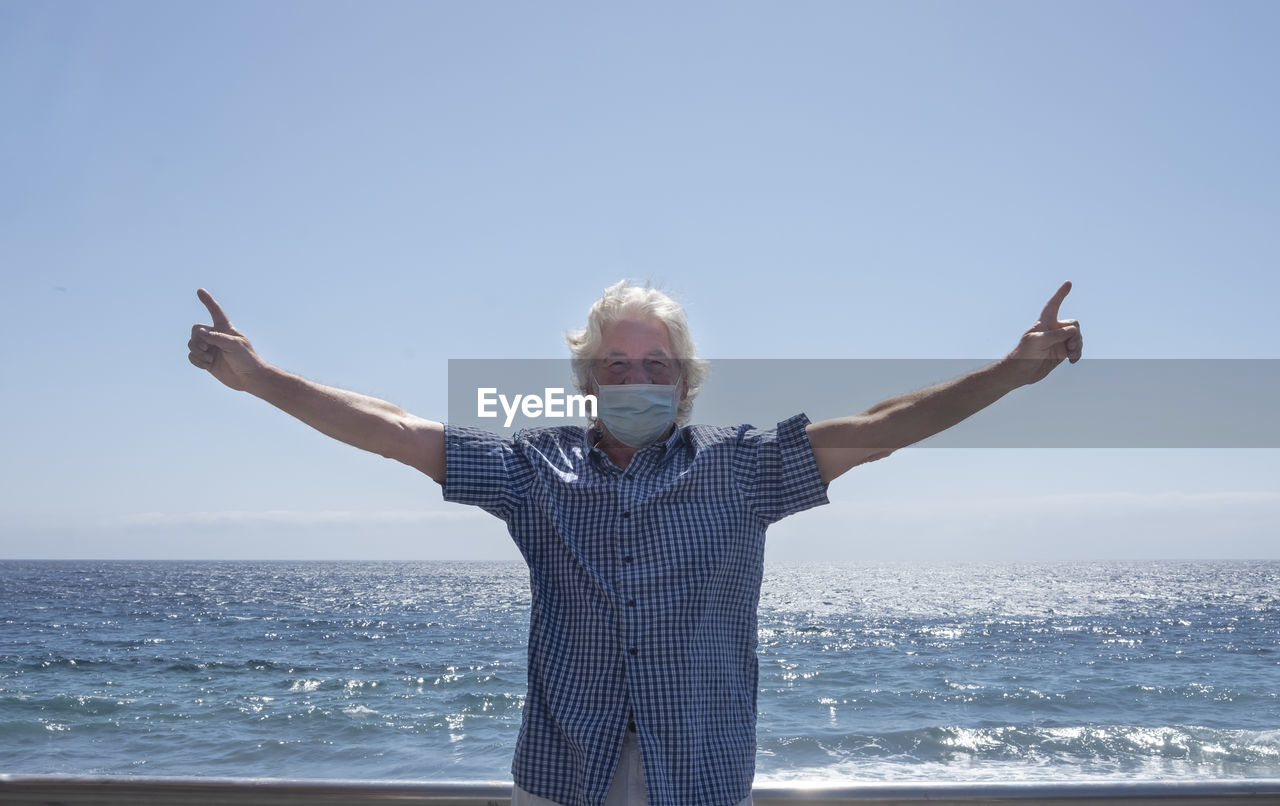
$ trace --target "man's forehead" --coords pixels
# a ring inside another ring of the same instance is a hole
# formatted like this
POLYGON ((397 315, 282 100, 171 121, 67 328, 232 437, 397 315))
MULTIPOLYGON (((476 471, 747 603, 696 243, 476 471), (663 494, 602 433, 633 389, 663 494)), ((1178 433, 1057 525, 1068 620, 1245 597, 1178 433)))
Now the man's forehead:
POLYGON ((641 319, 624 319, 609 323, 603 327, 600 354, 605 357, 638 355, 643 356, 670 356, 672 349, 670 336, 665 324, 656 319, 643 318, 641 319))
MULTIPOLYGON (((606 358, 623 357, 630 357, 630 352, 620 349, 611 349, 604 352, 602 357, 606 358)), ((670 351, 659 347, 650 350, 643 354, 647 357, 670 357, 670 351)))

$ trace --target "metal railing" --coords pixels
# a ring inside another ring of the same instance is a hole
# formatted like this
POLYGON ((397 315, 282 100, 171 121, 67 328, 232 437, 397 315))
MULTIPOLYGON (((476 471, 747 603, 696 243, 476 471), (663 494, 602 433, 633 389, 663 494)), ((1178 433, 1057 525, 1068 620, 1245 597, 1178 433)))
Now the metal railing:
MULTIPOLYGON (((376 781, 109 776, 19 775, 0 774, 0 804, 7 806, 121 806, 161 804, 165 806, 363 806, 367 804, 396 804, 402 806, 510 806, 510 784, 376 781)), ((891 783, 801 786, 762 785, 753 789, 754 806, 875 806, 1009 804, 1042 804, 1046 806, 1078 806, 1083 803, 1129 806, 1208 806, 1225 803, 1280 804, 1280 779, 1229 779, 1225 780, 1046 783, 891 783)))

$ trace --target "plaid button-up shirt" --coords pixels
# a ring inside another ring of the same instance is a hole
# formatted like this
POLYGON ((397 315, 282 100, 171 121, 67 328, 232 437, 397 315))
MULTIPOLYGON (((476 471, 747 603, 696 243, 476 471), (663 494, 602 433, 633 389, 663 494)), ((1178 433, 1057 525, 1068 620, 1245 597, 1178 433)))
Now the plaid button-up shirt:
POLYGON ((505 521, 529 568, 532 595, 527 696, 512 770, 515 783, 533 794, 570 806, 597 806, 605 801, 631 714, 638 731, 650 804, 657 806, 730 806, 750 794, 756 753, 757 621, 766 526, 785 516, 828 501, 805 431, 809 419, 799 414, 771 428, 683 426, 664 442, 640 450, 623 470, 590 443, 583 427, 562 427, 521 431, 509 439, 469 427, 446 427, 445 499, 480 506, 505 521))

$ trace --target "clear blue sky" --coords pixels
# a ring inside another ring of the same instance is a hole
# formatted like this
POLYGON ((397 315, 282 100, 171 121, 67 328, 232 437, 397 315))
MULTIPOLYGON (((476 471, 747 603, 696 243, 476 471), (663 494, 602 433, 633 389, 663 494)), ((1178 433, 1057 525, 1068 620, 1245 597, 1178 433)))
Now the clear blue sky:
MULTIPOLYGON (((1082 320, 1088 358, 1278 358, 1273 323, 1280 259, 1280 6, 1269 2, 652 3, 625 7, 599 3, 7 2, 0 4, 0 355, 3 364, 0 558, 517 558, 498 520, 442 501, 437 485, 412 470, 325 439, 257 400, 225 390, 185 361, 190 324, 207 319, 193 292, 207 286, 268 360, 314 379, 387 398, 422 416, 444 418, 449 358, 557 357, 600 289, 623 277, 653 278, 685 302, 702 352, 712 358, 996 358, 1008 352, 1062 280, 1075 282, 1062 314, 1082 320)), ((1280 453, 1275 450, 1057 450, 914 449, 854 470, 832 485, 832 505, 781 523, 770 532, 770 559, 1280 557, 1280 453)), ((1019 396, 1051 395, 1073 366, 1019 396)))

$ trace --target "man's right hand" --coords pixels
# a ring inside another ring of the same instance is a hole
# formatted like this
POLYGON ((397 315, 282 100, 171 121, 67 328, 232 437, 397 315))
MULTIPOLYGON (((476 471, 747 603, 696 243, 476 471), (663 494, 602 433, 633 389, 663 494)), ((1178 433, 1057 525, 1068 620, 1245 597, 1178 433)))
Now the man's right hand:
POLYGON ((232 326, 227 316, 219 305, 204 288, 197 290, 198 297, 208 310, 213 320, 212 325, 200 324, 193 325, 189 343, 189 361, 198 368, 206 370, 226 386, 239 391, 246 390, 253 377, 263 371, 265 364, 257 355, 248 339, 232 326))

